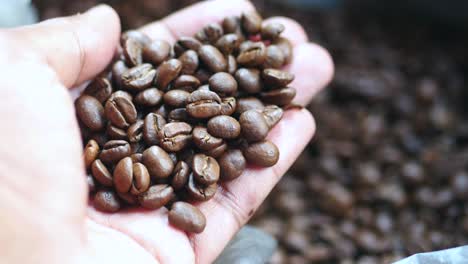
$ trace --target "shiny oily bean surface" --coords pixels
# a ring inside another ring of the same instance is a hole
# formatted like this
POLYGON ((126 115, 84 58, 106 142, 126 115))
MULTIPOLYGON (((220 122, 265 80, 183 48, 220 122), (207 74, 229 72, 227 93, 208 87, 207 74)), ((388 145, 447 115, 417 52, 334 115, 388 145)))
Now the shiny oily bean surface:
POLYGON ((116 166, 113 173, 113 179, 114 185, 117 191, 117 192, 124 193, 128 192, 130 190, 133 180, 133 163, 131 157, 126 157, 119 161, 116 166))
POLYGON ((246 111, 254 109, 262 110, 265 106, 264 105, 258 98, 254 97, 244 97, 246 98, 242 98, 238 99, 237 104, 236 111, 234 111, 238 114, 241 114, 246 111))
POLYGON ((217 23, 210 23, 203 27, 200 31, 195 34, 195 37, 199 40, 204 43, 215 43, 222 35, 223 37, 223 30, 221 26, 217 23))
POLYGON ((192 92, 188 100, 188 104, 186 106, 187 111, 192 117, 199 118, 207 118, 218 115, 221 110, 221 99, 215 92, 200 90, 192 92))
POLYGON ((88 128, 92 131, 99 131, 103 129, 105 125, 104 109, 100 102, 95 98, 91 96, 87 95, 81 95, 75 102, 75 106, 77 115, 82 123, 88 128))
POLYGON ((133 173, 133 178, 132 185, 130 190, 130 194, 137 195, 144 192, 149 188, 150 184, 150 178, 149 173, 147 169, 142 163, 137 162, 131 161, 135 163, 132 165, 133 173))
POLYGON ((140 65, 143 61, 142 56, 142 43, 140 43, 137 39, 130 37, 124 40, 122 44, 123 52, 127 65, 134 66, 140 65))
POLYGON ((110 190, 101 190, 97 192, 96 191, 93 202, 95 208, 100 211, 107 212, 115 212, 119 210, 120 208, 120 202, 115 192, 110 190))
POLYGON ((93 176, 98 182, 104 186, 112 186, 113 184, 113 180, 112 175, 106 166, 101 160, 97 159, 91 165, 91 172, 93 176))
POLYGON ((107 164, 115 163, 119 161, 123 158, 129 156, 131 153, 130 145, 126 141, 122 140, 112 140, 110 141, 109 141, 104 145, 99 157, 104 163, 109 163, 107 164))
POLYGON ((188 50, 192 50, 196 52, 198 52, 198 51, 202 45, 200 41, 193 37, 183 37, 179 38, 174 46, 174 50, 177 56, 188 50))
POLYGON ((192 136, 193 141, 196 146, 202 150, 210 150, 223 144, 224 140, 220 138, 215 137, 209 134, 206 127, 200 126, 198 126, 193 129, 192 136))
POLYGON ((265 61, 263 65, 264 68, 275 68, 277 69, 282 67, 284 63, 285 60, 284 55, 282 51, 279 47, 274 45, 271 45, 266 48, 266 57, 265 61))
POLYGON ((205 229, 206 223, 206 218, 200 210, 194 206, 190 204, 185 202, 180 201, 174 203, 171 208, 168 214, 170 224, 178 228, 187 232, 196 233, 201 233, 205 229))
POLYGON ((110 123, 107 127, 106 132, 109 139, 118 140, 127 140, 127 133, 125 129, 122 129, 115 126, 111 124, 110 123))
POLYGON ((238 121, 232 117, 224 115, 220 115, 210 119, 207 124, 208 132, 212 135, 216 137, 227 139, 232 139, 236 138, 240 135, 241 129, 240 125, 238 121))
POLYGON ((235 112, 237 105, 237 103, 235 97, 226 97, 222 99, 221 105, 221 109, 220 114, 223 115, 231 115, 235 112))
POLYGON ((166 184, 161 184, 157 185, 152 185, 146 192, 139 195, 138 199, 141 206, 148 209, 158 209, 167 204, 173 198, 175 194, 173 188, 166 184))
POLYGON ((250 67, 258 66, 262 65, 265 61, 267 57, 266 47, 265 46, 262 42, 254 42, 242 51, 239 54, 236 59, 238 64, 243 66, 250 67))
POLYGON ((234 75, 237 69, 237 63, 236 58, 232 55, 228 55, 227 60, 227 72, 232 75, 234 75))
POLYGON ((157 68, 157 72, 155 80, 155 84, 157 88, 164 90, 165 90, 169 83, 175 79, 180 74, 182 67, 182 63, 177 59, 171 59, 169 60, 164 62, 157 68))
POLYGON ((208 82, 210 90, 222 95, 230 95, 234 94, 237 90, 238 85, 236 81, 232 75, 228 73, 223 72, 219 72, 211 76, 208 82))
POLYGON ((205 185, 209 185, 217 182, 219 178, 220 174, 220 168, 218 162, 212 157, 202 154, 196 154, 193 158, 192 164, 192 168, 194 179, 199 183, 205 185))
POLYGON ((193 128, 187 123, 183 122, 173 122, 165 125, 162 128, 159 132, 160 146, 167 151, 176 152, 181 150, 189 145, 192 137, 191 133, 193 128))
POLYGON ((144 122, 143 133, 143 138, 146 143, 150 145, 154 145, 159 143, 159 138, 158 134, 159 132, 166 123, 166 121, 163 116, 160 115, 155 113, 149 113, 145 118, 144 122))
POLYGON ((129 142, 134 143, 139 142, 143 137, 144 120, 137 120, 136 122, 129 127, 127 131, 127 135, 129 142))
POLYGON ((177 89, 175 90, 171 90, 165 93, 163 98, 165 104, 176 108, 179 107, 185 107, 189 97, 190 97, 190 93, 186 91, 177 89))
POLYGON ((285 26, 283 24, 279 23, 264 23, 261 28, 261 32, 262 39, 270 40, 274 40, 278 38, 283 31, 285 30, 285 26))
POLYGON ((252 164, 264 167, 268 167, 272 166, 276 164, 279 158, 279 151, 276 145, 268 140, 262 141, 250 144, 243 149, 243 153, 246 160, 251 164, 252 164))
POLYGON ((217 185, 216 183, 206 186, 197 183, 194 177, 193 173, 191 173, 189 177, 188 183, 186 187, 187 192, 190 197, 191 198, 198 201, 206 201, 212 198, 215 194, 217 190, 217 185))
POLYGON ((134 39, 134 40, 142 45, 147 45, 151 43, 151 39, 145 34, 140 31, 134 30, 128 30, 124 32, 123 32, 121 36, 121 42, 123 46, 124 41, 130 38, 134 39))
POLYGON ((261 78, 261 72, 257 69, 241 68, 236 71, 235 75, 235 79, 237 80, 239 87, 239 89, 243 91, 251 94, 260 92, 261 91, 263 86, 261 78))
POLYGON ((245 31, 246 32, 250 34, 255 34, 260 32, 262 26, 262 22, 263 22, 262 18, 257 12, 253 11, 247 13, 243 13, 241 16, 241 23, 242 27, 245 31))
POLYGON ((232 180, 238 177, 242 174, 246 167, 246 161, 242 153, 239 149, 229 149, 222 155, 218 158, 218 162, 220 167, 220 178, 223 180, 232 180))
POLYGON ((281 119, 282 118, 284 113, 283 109, 275 105, 269 105, 267 106, 261 110, 264 116, 268 126, 271 128, 277 124, 281 119))
POLYGON ((186 50, 178 59, 181 61, 182 65, 181 73, 184 74, 194 74, 198 68, 199 64, 199 59, 198 55, 195 51, 191 50, 186 50))
POLYGON ((167 41, 163 40, 154 40, 148 45, 144 45, 143 48, 142 52, 143 60, 146 62, 151 63, 154 65, 158 65, 160 64, 170 56, 171 48, 170 44, 167 41))
POLYGON ((134 102, 137 105, 143 107, 154 107, 158 105, 162 102, 163 94, 161 91, 156 88, 152 87, 154 88, 149 88, 142 91, 135 95, 134 102))
POLYGON ((110 82, 107 78, 102 77, 98 77, 92 81, 85 89, 83 93, 94 97, 103 104, 110 96, 112 94, 113 90, 112 86, 110 82))
POLYGON ((89 169, 91 165, 97 158, 99 154, 100 148, 98 144, 95 140, 91 139, 92 140, 89 140, 85 147, 83 157, 84 155, 85 167, 87 169, 89 169))
POLYGON ((171 185, 174 189, 175 190, 179 190, 185 187, 188 181, 189 176, 191 171, 189 165, 184 161, 178 161, 175 167, 173 172, 173 176, 171 181, 171 185))
POLYGON ((122 74, 122 84, 124 88, 130 91, 140 91, 149 87, 150 87, 156 75, 156 71, 151 64, 142 64, 129 69, 122 74))
POLYGON ((143 151, 142 163, 146 166, 151 177, 155 179, 162 179, 166 178, 170 176, 174 168, 174 163, 168 153, 158 146, 153 146, 143 151))
POLYGON ((262 78, 265 83, 268 87, 269 89, 285 87, 289 84, 294 80, 294 75, 288 72, 276 69, 268 68, 270 69, 264 69, 262 73, 262 78))
POLYGON ((106 103, 105 108, 105 112, 106 116, 111 122, 114 126, 121 128, 127 128, 132 124, 136 122, 137 116, 137 111, 135 107, 131 101, 124 97, 114 97, 116 98, 109 99, 106 103))
POLYGON ((263 101, 268 104, 272 104, 280 106, 283 106, 288 104, 291 103, 294 98, 296 94, 296 89, 290 87, 286 87, 286 88, 271 90, 271 91, 261 93, 260 96, 263 101))
POLYGON ((215 47, 211 45, 204 45, 199 49, 198 54, 200 59, 203 63, 208 69, 209 70, 213 72, 221 72, 226 71, 227 67, 227 62, 223 54, 215 47))
POLYGON ((232 34, 227 34, 218 39, 216 43, 216 46, 223 54, 228 55, 232 53, 238 49, 241 42, 239 36, 236 34, 230 33, 232 34))
POLYGON ((251 142, 255 142, 263 140, 267 135, 270 129, 266 120, 263 113, 257 110, 248 110, 241 114, 239 120, 240 125, 242 130, 242 135, 247 141, 251 142))
POLYGON ((179 77, 174 80, 173 84, 172 89, 176 89, 192 92, 200 86, 200 81, 195 77, 191 75, 180 75, 179 77))

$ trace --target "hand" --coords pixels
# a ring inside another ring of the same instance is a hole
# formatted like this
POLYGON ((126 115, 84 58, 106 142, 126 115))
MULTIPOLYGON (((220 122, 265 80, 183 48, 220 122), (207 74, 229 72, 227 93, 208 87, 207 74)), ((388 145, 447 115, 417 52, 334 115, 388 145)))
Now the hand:
MULTIPOLYGON (((286 111, 284 118, 270 133, 269 139, 276 143, 281 152, 279 164, 267 169, 248 169, 241 177, 221 185, 215 197, 199 206, 207 217, 207 226, 204 232, 196 235, 184 233, 168 224, 166 208, 155 211, 129 209, 113 214, 101 213, 88 206, 81 142, 72 100, 68 90, 99 74, 111 60, 119 39, 120 30, 118 15, 109 7, 99 6, 81 15, 51 20, 32 26, 0 31, 0 99, 0 113, 3 124, 0 134, 0 263, 7 263, 195 263, 210 263, 217 257, 233 235, 244 225, 310 140, 315 130, 313 118, 306 109, 286 111)), ((297 103, 305 104, 332 78, 333 66, 330 56, 319 46, 309 43, 303 30, 296 22, 286 18, 273 18, 287 26, 284 34, 294 44, 294 60, 287 68, 297 76, 292 85, 298 90, 297 103)), ((180 11, 160 21, 148 25, 140 29, 153 38, 173 41, 182 35, 192 35, 206 23, 218 21, 228 15, 238 15, 242 12, 252 10, 253 6, 248 1, 219 1, 200 3, 180 11)))

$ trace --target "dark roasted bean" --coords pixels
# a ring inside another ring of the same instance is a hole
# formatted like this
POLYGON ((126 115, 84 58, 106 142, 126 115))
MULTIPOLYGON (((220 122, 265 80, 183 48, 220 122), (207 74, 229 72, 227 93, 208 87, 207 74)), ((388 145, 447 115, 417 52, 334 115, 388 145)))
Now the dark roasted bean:
POLYGON ((210 185, 217 182, 220 176, 220 168, 218 162, 212 157, 202 154, 197 154, 193 156, 192 164, 192 168, 194 179, 199 183, 203 185, 210 185))
POLYGON ((262 24, 262 19, 260 15, 255 11, 251 11, 248 13, 243 13, 241 17, 241 21, 242 27, 248 34, 255 34, 260 32, 262 24))
POLYGON ((239 86, 239 89, 243 91, 251 94, 260 92, 261 91, 263 86, 260 74, 260 71, 257 69, 253 69, 241 68, 236 71, 235 76, 239 86))
POLYGON ((204 151, 204 155, 205 154, 214 158, 218 158, 220 156, 228 149, 228 145, 225 142, 220 145, 216 147, 209 150, 204 151))
POLYGON ((137 116, 137 112, 135 107, 131 101, 124 97, 114 97, 116 98, 110 99, 106 102, 105 109, 105 113, 107 118, 111 123, 117 127, 122 128, 128 128, 132 124, 136 122, 137 116))
POLYGON ((86 94, 95 97, 102 105, 109 98, 113 91, 111 84, 107 78, 99 77, 98 77, 92 81, 86 88, 83 92, 83 94, 86 94))
POLYGON ((228 73, 223 72, 219 72, 211 76, 211 77, 208 81, 209 86, 210 90, 215 92, 221 95, 230 95, 234 94, 237 90, 237 83, 233 76, 228 73))
POLYGON ((223 54, 228 55, 232 53, 238 49, 240 44, 240 40, 238 35, 236 34, 230 33, 232 34, 227 34, 218 39, 216 43, 216 46, 223 54))
POLYGON ((272 40, 274 40, 278 38, 279 36, 285 29, 284 25, 280 23, 264 23, 261 28, 261 35, 263 39, 272 40))
POLYGON ((197 90, 197 91, 192 92, 187 102, 188 103, 186 107, 187 111, 192 117, 199 118, 207 118, 218 115, 221 110, 221 100, 219 96, 215 93, 210 91, 201 91, 197 90))
POLYGON ((278 46, 274 45, 271 45, 266 48, 266 57, 265 61, 263 65, 263 68, 274 68, 278 69, 282 67, 284 64, 285 60, 284 55, 282 51, 278 46))
POLYGON ((267 92, 263 92, 259 95, 263 101, 268 104, 272 104, 280 106, 286 105, 290 103, 294 98, 296 94, 296 89, 289 87, 284 88, 272 90, 267 92))
POLYGON ((130 190, 133 180, 133 163, 131 158, 130 157, 126 157, 119 161, 116 166, 113 173, 113 181, 116 191, 122 193, 126 193, 130 190))
POLYGON ((182 67, 182 63, 177 59, 171 59, 169 60, 164 62, 157 68, 157 72, 155 80, 155 85, 160 89, 165 90, 171 81, 173 81, 180 74, 182 67))
POLYGON ((119 210, 120 208, 120 203, 116 193, 110 190, 100 190, 95 194, 94 198, 93 203, 96 209, 105 212, 115 212, 119 210))
POLYGON ((95 98, 91 96, 87 95, 81 95, 75 102, 75 106, 77 115, 82 123, 88 128, 92 131, 99 131, 103 129, 105 125, 104 109, 100 102, 95 98))
POLYGON ((202 45, 196 38, 190 37, 181 37, 176 43, 174 46, 174 50, 176 54, 176 55, 180 56, 181 54, 187 50, 192 50, 196 52, 198 52, 198 51, 202 45))
POLYGON ((191 171, 189 165, 184 161, 178 161, 176 165, 173 172, 173 176, 171 181, 171 185, 176 191, 181 189, 185 187, 188 181, 189 176, 191 171))
POLYGON ((212 118, 208 121, 207 125, 208 131, 211 135, 222 138, 227 139, 232 139, 236 138, 240 135, 241 129, 239 122, 235 119, 229 116, 224 115, 220 115, 212 118))
POLYGON ((154 107, 158 105, 162 102, 163 93, 159 90, 156 88, 149 88, 140 92, 135 96, 134 101, 135 104, 142 107, 154 107))
POLYGON ((136 122, 129 127, 127 131, 127 135, 129 140, 129 142, 134 143, 138 142, 142 139, 143 135, 144 121, 142 120, 137 120, 136 122))
POLYGON ((247 141, 252 142, 257 142, 265 139, 270 129, 268 124, 263 113, 257 110, 249 110, 244 112, 240 116, 239 121, 242 131, 242 135, 247 141))
POLYGON ((137 92, 150 87, 156 75, 156 71, 151 64, 146 64, 146 63, 134 67, 129 69, 122 74, 122 84, 125 89, 132 91, 137 92))
POLYGON ((199 209, 188 203, 179 201, 174 203, 171 208, 168 215, 170 224, 184 231, 194 233, 201 233, 204 229, 206 225, 206 219, 202 212, 199 209))
POLYGON ((294 75, 288 72, 276 69, 272 69, 271 68, 267 69, 264 69, 262 73, 262 78, 264 82, 268 87, 269 89, 286 87, 289 84, 294 80, 294 75))
POLYGON ((104 145, 99 157, 104 163, 108 163, 109 164, 114 163, 119 161, 123 158, 129 156, 130 156, 131 152, 130 146, 127 141, 121 140, 113 140, 109 141, 104 145))
POLYGON ((149 113, 145 118, 144 122, 143 133, 143 137, 145 141, 148 145, 154 145, 159 143, 158 133, 166 123, 166 121, 161 115, 153 113, 149 113))
POLYGON ((268 126, 271 128, 277 124, 281 119, 283 116, 283 109, 275 105, 269 105, 267 106, 261 110, 264 116, 268 126))
POLYGON ((213 72, 221 72, 226 71, 227 67, 227 63, 225 58, 221 52, 215 47, 211 45, 204 45, 199 49, 198 54, 200 59, 208 69, 209 70, 213 72))
POLYGON ((112 175, 105 165, 103 164, 101 160, 97 159, 92 163, 91 168, 91 172, 94 178, 101 184, 105 186, 112 186, 113 184, 113 180, 112 175))
POLYGON ((173 170, 174 164, 168 153, 161 148, 157 146, 152 146, 144 151, 142 161, 144 165, 145 165, 149 172, 151 177, 155 179, 160 179, 169 177, 173 170))
POLYGON ((106 133, 109 138, 109 139, 118 140, 126 140, 127 138, 127 132, 123 129, 117 127, 111 124, 110 124, 107 126, 106 133))
POLYGON ((122 88, 122 84, 123 80, 122 77, 124 72, 128 70, 128 68, 125 64, 125 62, 121 60, 117 60, 119 61, 115 62, 112 68, 112 79, 115 86, 116 84, 116 88, 122 88))
POLYGON ((234 179, 238 177, 242 174, 246 167, 246 161, 242 153, 239 149, 229 149, 218 158, 218 162, 220 167, 220 178, 223 180, 230 180, 234 179))
POLYGON ((195 77, 191 75, 182 75, 175 79, 174 81, 172 89, 176 89, 183 90, 188 92, 192 92, 200 86, 200 81, 195 77))
POLYGON ((275 165, 279 158, 279 151, 276 145, 268 140, 264 140, 256 143, 249 144, 243 151, 244 156, 249 163, 256 165, 265 167, 269 167, 275 165))
POLYGON ((241 98, 237 100, 237 104, 236 111, 237 114, 241 114, 246 111, 249 110, 255 109, 262 110, 264 107, 263 103, 257 98, 255 97, 247 97, 245 98, 241 98))
POLYGON ((93 193, 96 191, 96 183, 93 177, 91 176, 93 175, 88 175, 86 176, 88 191, 88 193, 92 194, 93 193))
POLYGON ((99 154, 100 148, 98 144, 95 140, 91 139, 92 140, 89 140, 85 147, 83 156, 84 156, 85 169, 89 169, 91 165, 97 158, 99 154))
POLYGON ((171 48, 170 44, 167 41, 163 40, 154 40, 148 45, 144 45, 143 48, 142 52, 143 60, 156 66, 160 64, 170 56, 171 48))
POLYGON ((181 60, 182 65, 181 74, 194 74, 198 68, 199 64, 199 60, 198 55, 195 51, 191 50, 187 50, 178 58, 180 62, 181 60))
POLYGON ((143 45, 139 41, 134 38, 127 38, 127 39, 123 41, 122 45, 123 51, 127 65, 132 66, 136 66, 141 64, 142 62, 142 49, 143 45))
POLYGON ((175 108, 179 107, 185 107, 189 97, 190 97, 190 93, 186 91, 176 89, 178 90, 171 90, 164 94, 164 95, 163 99, 165 104, 175 108))
POLYGON ((210 150, 223 144, 223 139, 215 137, 209 134, 206 128, 202 126, 198 126, 193 129, 192 138, 195 145, 202 150, 210 150))
POLYGON ((200 31, 195 34, 195 37, 199 40, 204 43, 215 43, 223 34, 223 30, 221 26, 217 23, 210 23, 203 27, 200 31))
POLYGON ((188 194, 192 199, 200 201, 206 201, 212 198, 215 194, 217 190, 217 185, 216 183, 206 186, 199 184, 195 181, 193 173, 191 173, 189 177, 188 183, 186 189, 188 193, 188 194))
POLYGON ((235 111, 237 106, 235 97, 226 97, 222 99, 221 105, 221 109, 220 114, 223 115, 232 115, 235 111))
POLYGON ((148 209, 158 209, 167 204, 174 196, 174 191, 172 187, 166 184, 162 184, 158 185, 154 185, 150 187, 147 191, 139 195, 138 198, 141 206, 148 209))
POLYGON ((237 69, 237 63, 236 58, 232 55, 228 55, 227 58, 227 72, 232 75, 234 75, 237 69))
POLYGON ((123 32, 121 36, 121 45, 122 43, 122 46, 126 39, 132 38, 143 46, 143 45, 147 45, 151 43, 151 39, 145 34, 139 31, 135 30, 130 30, 123 32))
POLYGON ((284 56, 284 63, 286 64, 291 62, 293 52, 292 45, 288 39, 281 37, 280 37, 271 43, 274 45, 280 48, 284 56))
POLYGON ((241 51, 237 57, 237 63, 244 66, 249 67, 259 66, 263 64, 267 58, 267 54, 265 45, 261 42, 254 42, 245 49, 246 50, 241 51))
POLYGON ((190 142, 192 137, 191 133, 193 128, 188 124, 184 122, 173 122, 165 125, 162 128, 159 132, 160 146, 167 151, 172 152, 177 152, 188 146, 190 142))

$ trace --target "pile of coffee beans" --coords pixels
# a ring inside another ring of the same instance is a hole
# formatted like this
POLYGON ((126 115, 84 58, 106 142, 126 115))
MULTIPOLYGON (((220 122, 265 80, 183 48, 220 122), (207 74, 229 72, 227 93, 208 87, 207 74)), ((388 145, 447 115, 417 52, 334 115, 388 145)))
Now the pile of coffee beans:
POLYGON ((208 24, 192 37, 180 37, 173 46, 163 40, 153 40, 139 31, 126 31, 121 38, 121 46, 110 70, 100 75, 87 86, 75 103, 85 145, 84 156, 90 190, 94 195, 94 206, 101 211, 117 212, 123 205, 138 206, 153 210, 165 206, 170 209, 168 222, 186 231, 198 233, 203 231, 206 223, 204 215, 188 202, 209 200, 215 195, 218 181, 229 181, 240 176, 248 164, 263 167, 275 166, 279 158, 279 151, 275 144, 266 139, 269 132, 283 117, 283 108, 290 107, 296 92, 294 88, 288 86, 294 79, 293 74, 279 69, 291 60, 292 48, 288 40, 280 36, 285 27, 278 23, 264 23, 258 12, 243 13, 240 17, 227 17, 220 23, 208 24))

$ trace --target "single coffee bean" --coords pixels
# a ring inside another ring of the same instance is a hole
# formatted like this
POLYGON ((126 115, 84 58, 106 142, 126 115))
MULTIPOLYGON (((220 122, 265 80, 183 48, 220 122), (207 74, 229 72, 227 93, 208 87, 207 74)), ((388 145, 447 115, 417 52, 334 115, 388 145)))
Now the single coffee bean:
MULTIPOLYGON (((225 18, 224 18, 222 22, 222 26, 225 33, 226 34, 233 33, 239 36, 240 37, 243 35, 242 32, 240 18, 236 16, 230 16, 225 18)), ((242 39, 240 38, 241 41, 242 39)))
POLYGON ((100 148, 98 144, 95 140, 91 139, 90 139, 86 145, 84 151, 84 158, 85 168, 88 169, 89 169, 91 165, 97 158, 99 154, 100 148))
POLYGON ((122 45, 123 51, 127 65, 132 66, 136 66, 142 64, 142 45, 139 41, 134 38, 127 38, 127 39, 123 41, 122 45))
POLYGON ((216 46, 223 54, 228 55, 232 53, 238 49, 240 44, 241 43, 238 35, 233 33, 229 34, 227 34, 218 39, 216 43, 216 46))
POLYGON ((220 167, 220 173, 221 171, 220 178, 225 181, 232 180, 238 177, 242 174, 246 167, 246 161, 242 153, 239 149, 229 149, 222 155, 218 158, 218 162, 220 167))
POLYGON ((215 43, 222 35, 223 37, 223 30, 221 26, 217 23, 210 23, 203 27, 200 31, 195 34, 195 37, 199 40, 204 43, 215 43))
POLYGON ((271 40, 276 40, 279 36, 285 29, 285 27, 283 24, 279 23, 264 23, 261 28, 261 35, 262 39, 271 40))
POLYGON ((242 130, 242 135, 247 141, 252 142, 257 142, 265 139, 270 129, 266 120, 263 113, 258 110, 249 110, 242 113, 239 118, 239 122, 242 130))
POLYGON ((141 206, 148 209, 158 209, 167 204, 174 196, 174 191, 172 187, 166 184, 161 184, 157 185, 152 185, 147 191, 139 195, 138 198, 141 206))
POLYGON ((226 70, 227 68, 227 63, 225 58, 221 52, 215 47, 211 45, 204 45, 202 46, 201 46, 198 52, 199 58, 208 69, 209 70, 213 72, 222 72, 226 70))
POLYGON ((151 38, 150 38, 145 34, 139 31, 135 30, 128 30, 124 32, 123 32, 121 36, 121 46, 127 39, 131 38, 141 44, 141 46, 148 45, 151 43, 151 38))
POLYGON ((192 136, 193 141, 196 146, 202 150, 210 150, 223 144, 224 140, 220 138, 215 137, 209 134, 206 128, 202 126, 198 126, 193 129, 192 136))
POLYGON ((212 184, 207 186, 200 184, 195 181, 193 173, 191 173, 189 177, 189 179, 188 183, 186 187, 187 193, 189 196, 191 198, 198 201, 206 201, 212 198, 215 194, 217 190, 217 184, 215 183, 212 184))
POLYGON ((133 179, 130 191, 131 194, 136 195, 143 193, 147 191, 150 185, 150 178, 149 173, 146 167, 141 163, 132 161, 133 163, 132 167, 133 171, 133 179))
POLYGON ((198 68, 199 64, 199 60, 198 55, 195 51, 191 50, 187 50, 178 58, 180 62, 181 60, 182 65, 181 74, 194 74, 198 68))
POLYGON ((244 148, 243 151, 244 156, 247 161, 252 164, 265 167, 269 167, 275 165, 279 158, 279 151, 276 145, 268 140, 264 140, 264 141, 253 143, 244 148))
POLYGON ((162 102, 163 93, 159 90, 156 88, 149 88, 140 92, 135 96, 134 101, 135 104, 142 107, 154 107, 158 105, 162 102))
POLYGON ((156 71, 151 64, 145 63, 134 67, 129 69, 123 73, 122 78, 122 84, 124 88, 128 90, 137 92, 145 89, 150 87, 156 75, 156 71))
POLYGON ((212 74, 212 73, 207 70, 203 68, 199 68, 194 75, 200 82, 202 84, 206 84, 208 81, 212 74))
POLYGON ((232 75, 234 75, 237 69, 237 63, 236 58, 232 55, 228 55, 227 58, 227 72, 232 75))
POLYGON ((197 90, 190 94, 189 98, 187 102, 186 108, 189 115, 195 118, 207 118, 218 115, 221 110, 221 99, 216 93, 209 91, 201 91, 197 90))
POLYGON ((131 155, 131 150, 130 146, 127 141, 121 140, 112 140, 110 141, 109 141, 104 145, 99 157, 103 162, 109 164, 117 162, 126 157, 131 155))
POLYGON ((155 110, 151 112, 157 114, 161 116, 165 119, 169 118, 168 117, 168 114, 170 111, 169 107, 167 107, 163 104, 160 106, 155 110))
POLYGON ((126 157, 119 161, 116 166, 113 173, 113 180, 115 188, 118 192, 122 193, 126 193, 129 191, 133 181, 133 163, 131 158, 130 157, 126 157))
POLYGON ((219 157, 228 149, 228 145, 224 142, 222 144, 209 150, 204 151, 203 153, 208 156, 210 156, 214 158, 218 158, 219 157))
POLYGON ((253 42, 252 44, 248 46, 245 50, 241 51, 237 57, 237 63, 244 66, 249 67, 259 66, 263 64, 267 58, 267 54, 265 45, 261 42, 253 42))
POLYGON ((154 145, 159 143, 159 140, 158 133, 166 123, 166 120, 161 115, 154 113, 149 113, 145 118, 144 122, 143 133, 143 138, 145 142, 149 145, 154 145))
POLYGON ((137 196, 134 195, 130 193, 122 193, 116 192, 117 196, 125 203, 132 206, 137 205, 139 204, 137 196))
POLYGON ((262 25, 263 20, 262 19, 260 15, 255 11, 252 11, 248 13, 243 13, 241 17, 241 23, 243 30, 249 34, 255 34, 260 32, 262 25))
POLYGON ((143 163, 147 168, 150 175, 153 179, 161 179, 166 178, 170 176, 174 168, 174 164, 168 153, 158 146, 153 146, 143 151, 143 163))
POLYGON ((119 210, 120 208, 120 202, 115 192, 110 190, 100 190, 95 194, 93 202, 95 208, 100 211, 107 212, 115 212, 119 210))
POLYGON ((105 112, 106 116, 111 122, 115 126, 121 128, 127 128, 132 124, 136 122, 137 116, 137 112, 135 107, 131 101, 124 97, 116 97, 112 99, 109 99, 106 103, 105 108, 105 112))
POLYGON ((168 214, 169 222, 172 225, 184 231, 194 233, 201 233, 205 229, 206 223, 206 218, 200 210, 194 206, 186 202, 178 201, 173 204, 168 214))
POLYGON ((232 117, 224 115, 220 115, 212 118, 208 121, 207 126, 208 132, 213 136, 222 138, 227 139, 232 139, 236 138, 240 135, 241 129, 240 125, 238 121, 232 117))
POLYGON ((174 122, 164 125, 159 132, 160 146, 167 151, 176 152, 181 150, 189 145, 192 138, 191 131, 192 133, 192 127, 188 124, 184 122, 174 122))
POLYGON ((118 140, 127 140, 127 132, 123 129, 117 127, 111 124, 108 124, 106 131, 106 133, 109 138, 109 139, 118 140))
POLYGON ((274 68, 278 69, 282 67, 284 64, 285 59, 282 51, 278 46, 274 45, 271 45, 266 48, 266 59, 263 65, 263 68, 274 68))
POLYGON ((168 117, 168 122, 185 122, 191 124, 195 123, 198 121, 197 120, 189 115, 186 109, 187 108, 176 108, 169 112, 168 117))
POLYGON ((205 185, 210 185, 217 182, 219 178, 220 172, 220 168, 218 162, 212 157, 202 154, 196 154, 193 158, 192 163, 192 167, 194 179, 199 183, 205 185))
POLYGON ((220 114, 223 115, 232 115, 235 111, 237 106, 235 97, 226 97, 222 99, 221 105, 221 109, 220 114))
POLYGON ((94 178, 101 184, 105 186, 112 186, 113 184, 113 180, 112 175, 105 165, 103 164, 101 160, 97 159, 92 163, 91 168, 91 172, 94 178))
POLYGON ((211 90, 221 95, 230 95, 234 94, 237 90, 237 83, 233 76, 231 74, 223 72, 219 72, 211 76, 211 77, 208 82, 210 90, 211 90))
POLYGON ((172 89, 174 89, 183 90, 188 92, 192 92, 200 86, 200 81, 195 77, 191 75, 181 75, 176 79, 174 80, 172 89))
POLYGON ((114 85, 118 88, 122 88, 123 83, 122 85, 123 80, 122 79, 123 73, 127 71, 128 69, 124 61, 120 60, 116 61, 118 62, 115 62, 112 68, 112 78, 114 85))
POLYGON ((269 105, 264 108, 263 108, 262 112, 264 116, 266 121, 269 128, 271 128, 277 124, 281 119, 283 117, 283 113, 284 113, 283 109, 275 105, 269 105))
POLYGON ((141 163, 142 161, 142 153, 135 153, 130 156, 132 160, 133 163, 141 163))
POLYGON ((285 87, 289 84, 294 80, 294 75, 288 72, 276 69, 272 69, 270 68, 268 69, 264 69, 262 73, 262 78, 265 84, 271 89, 285 87))
POLYGON ((237 104, 236 111, 237 114, 241 114, 246 111, 254 109, 257 109, 262 110, 264 107, 263 103, 257 98, 255 97, 247 97, 245 98, 241 98, 237 100, 237 104))
POLYGON ((261 98, 265 103, 278 105, 281 106, 291 103, 294 98, 296 94, 296 89, 289 87, 284 88, 272 90, 267 92, 262 92, 260 95, 261 98))
POLYGON ((191 37, 180 37, 182 38, 178 39, 174 46, 174 50, 176 55, 179 56, 183 53, 188 50, 192 50, 196 52, 198 52, 198 51, 202 45, 200 41, 195 38, 191 37))
POLYGON ((142 120, 137 120, 136 122, 129 127, 127 131, 127 135, 129 140, 129 142, 134 143, 139 142, 143 137, 144 121, 142 120))
POLYGON ((167 41, 163 40, 154 40, 148 45, 144 45, 143 48, 142 52, 143 60, 154 65, 158 65, 162 63, 164 61, 169 58, 171 51, 171 47, 169 43, 167 41))
POLYGON ((209 86, 208 84, 203 84, 205 85, 202 85, 196 89, 199 90, 210 91, 209 86))
POLYGON ((91 175, 87 175, 86 181, 87 180, 88 193, 92 194, 93 193, 96 191, 96 186, 97 184, 94 179, 91 175))
POLYGON ((190 172, 190 168, 188 164, 187 163, 183 161, 179 161, 176 165, 173 172, 173 176, 171 181, 171 185, 176 191, 181 189, 185 187, 188 181, 189 176, 190 172))
POLYGON ((107 78, 99 77, 97 77, 89 84, 83 92, 83 94, 86 94, 95 97, 102 105, 109 98, 113 91, 111 84, 107 78))
POLYGON ((177 59, 170 59, 170 60, 163 62, 157 69, 157 74, 155 79, 155 83, 158 88, 164 90, 166 89, 170 82, 177 78, 177 77, 180 73, 182 68, 182 63, 177 59))
POLYGON ((284 56, 284 63, 287 64, 291 62, 292 58, 293 50, 292 45, 288 39, 286 38, 280 37, 278 38, 272 42, 272 45, 274 45, 280 48, 284 56))
POLYGON ((91 96, 87 95, 81 95, 75 102, 75 106, 77 115, 80 120, 86 127, 92 131, 99 131, 103 129, 105 125, 104 109, 100 102, 95 98, 91 96))
POLYGON ((116 92, 112 93, 108 100, 113 100, 118 97, 123 97, 130 101, 134 100, 133 99, 132 95, 129 93, 125 91, 120 90, 118 91, 114 91, 116 92))
POLYGON ((176 89, 178 90, 171 90, 164 94, 164 95, 163 99, 165 104, 174 107, 185 107, 189 97, 190 97, 190 93, 186 91, 176 89))
POLYGON ((250 94, 257 93, 258 93, 262 90, 263 84, 262 86, 261 74, 259 70, 257 69, 253 69, 241 68, 237 70, 235 74, 235 78, 237 81, 240 89, 250 94))

